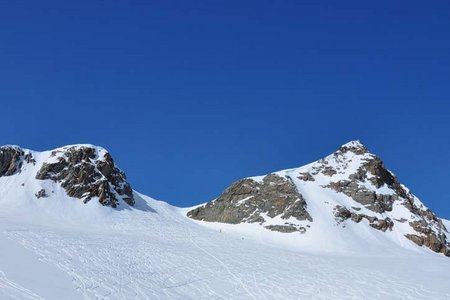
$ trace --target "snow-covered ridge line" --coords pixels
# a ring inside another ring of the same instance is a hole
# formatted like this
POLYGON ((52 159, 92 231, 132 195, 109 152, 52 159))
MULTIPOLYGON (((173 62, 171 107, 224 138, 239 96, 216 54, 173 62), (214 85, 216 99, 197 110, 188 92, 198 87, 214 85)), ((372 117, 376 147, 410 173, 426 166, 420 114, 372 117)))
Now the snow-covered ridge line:
POLYGON ((322 159, 301 167, 274 172, 268 175, 245 178, 234 183, 218 198, 187 213, 190 218, 203 221, 237 224, 249 223, 261 225, 265 228, 291 234, 304 235, 303 240, 320 239, 338 242, 336 238, 350 233, 351 238, 363 241, 368 232, 360 233, 360 228, 370 228, 371 233, 378 235, 381 231, 383 238, 387 237, 397 244, 414 249, 415 244, 450 256, 449 234, 444 223, 401 183, 393 173, 386 168, 380 158, 373 154, 359 141, 352 141, 341 146, 338 150, 322 159))

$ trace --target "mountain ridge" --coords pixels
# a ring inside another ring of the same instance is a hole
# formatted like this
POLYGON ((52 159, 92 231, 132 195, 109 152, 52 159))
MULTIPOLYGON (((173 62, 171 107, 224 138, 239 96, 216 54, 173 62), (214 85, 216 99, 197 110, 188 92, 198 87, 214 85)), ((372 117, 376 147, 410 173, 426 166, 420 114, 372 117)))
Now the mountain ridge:
MULTIPOLYGON (((416 244, 448 256, 450 255, 450 248, 448 231, 443 222, 401 183, 395 175, 385 167, 381 159, 372 153, 359 141, 355 140, 342 145, 338 150, 322 159, 301 167, 274 172, 264 176, 250 177, 236 181, 221 194, 218 198, 187 212, 188 217, 201 221, 236 224, 249 223, 256 223, 267 229, 287 233, 308 234, 314 227, 321 226, 333 232, 332 224, 344 227, 357 224, 364 225, 385 233, 399 231, 403 237, 416 244), (327 219, 326 224, 320 223, 327 219)), ((397 239, 396 243, 405 244, 401 239, 397 239)))
MULTIPOLYGON (((313 249, 324 240, 328 240, 327 247, 333 247, 331 240, 336 244, 359 244, 371 234, 374 240, 386 238, 398 245, 412 249, 412 244, 449 256, 449 235, 445 224, 401 183, 395 175, 385 167, 381 159, 372 153, 359 141, 355 140, 342 145, 338 150, 318 161, 299 167, 271 173, 263 176, 249 177, 236 181, 216 199, 186 211, 184 215, 205 225, 206 223, 233 224, 240 228, 244 224, 257 225, 275 234, 288 234, 281 239, 291 239, 293 234, 297 236, 298 244, 313 249), (303 241, 312 241, 307 246, 303 241)), ((38 152, 12 145, 0 146, 0 186, 3 190, 0 200, 13 206, 19 205, 15 199, 18 193, 31 205, 57 201, 59 206, 64 206, 66 201, 74 209, 82 211, 82 207, 76 202, 87 204, 98 203, 102 207, 114 209, 133 208, 138 200, 136 208, 145 211, 153 210, 132 188, 124 172, 120 170, 107 150, 90 144, 76 144, 61 147, 48 151, 38 152), (79 201, 70 201, 65 198, 79 201)))
MULTIPOLYGON (((105 180, 113 193, 117 178, 109 176, 118 167, 115 162, 105 169, 107 151, 101 147, 77 145, 57 148, 53 156, 51 151, 37 152, 18 147, 0 148, 0 170, 8 176, 0 176, 0 257, 0 298, 29 299, 141 299, 150 298, 173 299, 227 298, 246 299, 289 299, 293 297, 304 299, 319 297, 323 299, 350 298, 377 299, 381 298, 446 299, 450 293, 448 268, 450 260, 425 246, 419 247, 403 234, 415 232, 407 220, 403 223, 397 220, 399 209, 409 217, 411 211, 402 204, 406 199, 395 199, 395 190, 383 185, 377 188, 377 178, 356 170, 365 154, 356 155, 348 149, 349 162, 340 155, 323 162, 243 180, 248 187, 228 190, 228 197, 240 209, 250 200, 261 213, 265 223, 251 222, 220 223, 195 220, 185 215, 196 208, 179 208, 132 190, 133 206, 124 201, 126 194, 116 196, 117 206, 101 201, 98 192, 105 180), (357 202, 350 197, 353 190, 362 192, 358 201, 366 200, 361 184, 389 197, 372 197, 367 204, 357 202), (341 192, 321 185, 348 180, 351 184, 340 183, 341 192), (80 198, 69 196, 73 188, 79 193, 80 198), (268 196, 279 200, 272 204, 266 201, 268 196), (35 179, 40 170, 42 175, 48 179, 35 179), (255 199, 248 198, 248 193, 256 193, 255 199), (394 224, 384 222, 389 217, 394 224), (73 183, 80 178, 80 186, 73 183)), ((380 164, 376 161, 368 168, 395 187, 395 180, 377 171, 380 164)), ((252 220, 253 211, 248 207, 239 216, 252 220)), ((442 220, 444 226, 450 227, 450 221, 442 220)), ((420 213, 423 209, 413 200, 420 213)))

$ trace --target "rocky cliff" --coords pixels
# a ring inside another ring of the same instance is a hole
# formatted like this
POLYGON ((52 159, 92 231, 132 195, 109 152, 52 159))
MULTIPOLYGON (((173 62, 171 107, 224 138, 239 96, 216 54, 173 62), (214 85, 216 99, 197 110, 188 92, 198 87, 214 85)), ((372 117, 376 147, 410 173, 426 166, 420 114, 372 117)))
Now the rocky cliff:
POLYGON ((403 185, 399 181, 397 177, 385 167, 381 159, 367 150, 359 141, 353 141, 342 146, 334 153, 318 161, 303 167, 273 173, 266 176, 242 179, 233 184, 216 199, 187 213, 188 217, 201 221, 237 224, 242 223, 257 223, 268 229, 288 233, 308 233, 309 228, 316 226, 316 221, 332 223, 344 230, 348 227, 350 222, 358 226, 366 226, 384 233, 395 231, 414 243, 450 257, 450 245, 448 241, 448 232, 442 221, 403 185), (308 208, 312 205, 315 207, 314 212, 308 208))
MULTIPOLYGON (((279 216, 284 220, 288 220, 292 218, 303 221, 305 220, 312 221, 311 217, 307 211, 305 201, 289 177, 283 177, 275 174, 271 174, 258 181, 250 178, 240 180, 233 184, 216 200, 208 203, 203 207, 199 207, 189 212, 188 216, 195 219, 236 224, 243 222, 256 222, 261 224, 265 224, 265 216, 272 218, 279 216)), ((301 231, 305 228, 300 226, 286 222, 286 225, 279 225, 275 227, 269 225, 265 228, 286 232, 301 231)))

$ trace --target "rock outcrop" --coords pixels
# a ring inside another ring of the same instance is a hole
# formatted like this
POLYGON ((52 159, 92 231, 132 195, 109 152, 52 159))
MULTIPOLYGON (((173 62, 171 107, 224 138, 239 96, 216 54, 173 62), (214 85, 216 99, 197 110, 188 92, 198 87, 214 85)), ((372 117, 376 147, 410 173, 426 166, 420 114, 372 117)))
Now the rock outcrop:
POLYGON ((367 220, 370 226, 378 230, 384 231, 389 230, 391 231, 394 225, 393 221, 388 217, 384 219, 378 219, 378 217, 352 212, 346 208, 338 205, 335 209, 335 215, 338 222, 342 222, 346 220, 350 219, 357 224, 363 220, 367 220))
POLYGON ((293 218, 300 221, 313 221, 306 209, 306 203, 302 196, 297 190, 295 186, 289 178, 282 177, 275 174, 271 174, 264 177, 261 182, 250 178, 239 180, 226 189, 222 195, 215 200, 188 212, 188 216, 194 219, 212 222, 220 222, 234 224, 245 222, 265 224, 266 217, 273 218, 279 216, 281 219, 286 220, 286 224, 275 226, 266 226, 267 229, 285 232, 303 231, 302 227, 293 224, 289 224, 288 219, 293 218))
POLYGON ((422 216, 419 221, 414 221, 409 223, 416 233, 412 234, 406 234, 405 237, 406 237, 415 243, 420 246, 424 246, 432 250, 432 251, 442 253, 447 256, 450 256, 450 244, 447 240, 444 231, 447 232, 445 227, 440 220, 437 222, 422 216))
POLYGON ((391 211, 393 202, 406 194, 406 192, 393 174, 385 168, 383 162, 376 156, 369 153, 366 147, 356 141, 345 145, 332 154, 331 159, 324 159, 318 162, 314 168, 316 174, 320 172, 331 177, 330 182, 323 187, 332 189, 339 193, 343 193, 373 212, 380 213, 391 211), (348 167, 354 159, 355 156, 360 159, 360 163, 357 169, 352 173, 347 175, 348 167), (345 179, 334 180, 332 175, 339 174, 346 174, 345 179), (389 193, 378 192, 375 190, 385 186, 389 189, 389 193), (334 167, 328 166, 332 162, 334 167))
POLYGON ((134 198, 132 189, 127 181, 124 173, 115 164, 109 153, 104 150, 89 146, 73 146, 53 151, 51 155, 51 162, 44 163, 36 175, 36 179, 43 180, 49 179, 60 184, 69 196, 81 199, 86 203, 94 197, 98 197, 100 203, 105 206, 117 207, 122 200, 129 205, 134 205, 134 198))
POLYGON ((2 146, 0 149, 0 177, 5 176, 10 176, 15 174, 19 172, 21 168, 23 161, 25 152, 20 147, 14 146, 2 146))
MULTIPOLYGON (((385 168, 384 164, 380 158, 368 152, 367 148, 357 142, 353 144, 341 147, 338 151, 333 154, 334 158, 343 162, 347 160, 345 156, 349 152, 361 156, 361 161, 360 165, 354 173, 350 174, 347 178, 336 181, 332 181, 324 188, 330 188, 339 193, 343 193, 355 201, 371 211, 378 214, 383 214, 392 211, 394 203, 400 204, 407 208, 411 214, 411 220, 409 224, 416 234, 407 234, 404 236, 419 245, 427 247, 436 252, 440 252, 446 255, 450 255, 450 246, 444 234, 447 230, 440 219, 430 210, 425 208, 415 196, 401 184, 396 176, 391 172, 385 168), (385 188, 381 191, 378 189, 385 188)), ((336 207, 336 211, 335 215, 340 221, 348 219, 358 223, 363 219, 368 220, 370 226, 383 231, 391 230, 395 223, 388 217, 381 219, 376 216, 370 216, 363 214, 359 214, 350 208, 340 207, 336 207)), ((317 169, 329 169, 327 163, 317 169)))
POLYGON ((43 189, 39 190, 39 191, 35 193, 36 198, 40 199, 41 198, 47 198, 48 196, 45 189, 43 189))

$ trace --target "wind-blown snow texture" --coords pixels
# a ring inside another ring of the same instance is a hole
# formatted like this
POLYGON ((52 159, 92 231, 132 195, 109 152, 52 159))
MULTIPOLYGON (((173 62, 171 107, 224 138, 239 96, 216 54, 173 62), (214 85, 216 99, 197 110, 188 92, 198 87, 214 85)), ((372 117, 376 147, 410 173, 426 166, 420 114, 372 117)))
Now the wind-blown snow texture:
MULTIPOLYGON (((25 161, 7 176, 0 176, 0 299, 450 299, 450 260, 442 255, 416 245, 394 230, 384 232, 346 220, 346 229, 336 223, 328 224, 328 217, 320 218, 323 203, 307 204, 314 223, 305 233, 282 233, 268 230, 258 224, 229 224, 194 221, 185 216, 190 209, 181 209, 134 192, 134 206, 122 202, 115 208, 103 205, 94 197, 86 203, 77 198, 69 197, 59 182, 35 179, 35 175, 51 152, 32 152, 35 161, 25 161), (36 198, 35 193, 42 189, 47 191, 47 197, 36 198)), ((450 222, 444 220, 444 225, 449 226, 450 222)))

